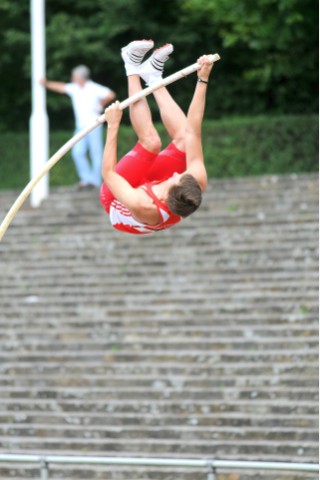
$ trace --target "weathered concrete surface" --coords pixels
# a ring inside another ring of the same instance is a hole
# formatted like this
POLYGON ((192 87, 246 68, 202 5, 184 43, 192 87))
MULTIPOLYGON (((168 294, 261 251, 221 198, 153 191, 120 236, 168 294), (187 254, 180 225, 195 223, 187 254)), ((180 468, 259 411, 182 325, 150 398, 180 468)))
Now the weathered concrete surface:
MULTIPOLYGON (((200 212, 174 229, 148 237, 127 236, 113 231, 94 193, 79 193, 71 189, 56 189, 38 211, 26 207, 20 212, 0 245, 1 276, 0 311, 0 443, 2 452, 56 453, 188 457, 317 462, 317 360, 318 356, 317 315, 317 177, 307 176, 268 177, 211 182, 200 212)), ((181 469, 81 467, 53 467, 50 479, 108 479, 201 480, 205 473, 181 469)), ((218 480, 306 480, 316 475, 247 473, 220 474, 218 480)), ((38 470, 34 467, 0 465, 0 479, 37 478, 38 470)), ((0 192, 1 219, 19 192, 0 192)))

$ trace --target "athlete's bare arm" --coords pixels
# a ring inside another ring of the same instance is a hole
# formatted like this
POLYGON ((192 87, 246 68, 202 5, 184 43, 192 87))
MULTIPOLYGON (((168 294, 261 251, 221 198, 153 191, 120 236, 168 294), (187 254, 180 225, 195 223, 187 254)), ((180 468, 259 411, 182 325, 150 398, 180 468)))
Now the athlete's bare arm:
POLYGON ((133 188, 124 178, 115 171, 115 169, 117 162, 117 141, 118 133, 122 116, 122 112, 119 107, 119 102, 116 102, 106 110, 105 117, 108 125, 106 142, 103 159, 102 170, 102 176, 106 184, 116 199, 128 208, 139 220, 143 221, 148 210, 148 204, 150 204, 151 210, 154 211, 152 203, 143 191, 140 189, 133 188))
POLYGON ((102 172, 102 176, 106 184, 116 199, 125 205, 129 209, 136 205, 138 198, 137 190, 132 187, 123 177, 116 173, 115 169, 117 162, 117 139, 122 116, 122 112, 119 107, 119 102, 116 102, 106 110, 105 115, 107 126, 107 135, 105 148, 103 157, 102 172))
MULTIPOLYGON (((201 134, 201 128, 204 114, 207 85, 206 83, 199 82, 196 87, 194 95, 188 111, 186 133, 186 156, 187 168, 186 173, 190 173, 198 182, 203 192, 206 188, 207 184, 207 175, 204 163, 201 134)), ((198 77, 204 81, 208 81, 213 65, 209 61, 207 56, 203 56, 198 59, 198 61, 202 66, 198 73, 198 77)))

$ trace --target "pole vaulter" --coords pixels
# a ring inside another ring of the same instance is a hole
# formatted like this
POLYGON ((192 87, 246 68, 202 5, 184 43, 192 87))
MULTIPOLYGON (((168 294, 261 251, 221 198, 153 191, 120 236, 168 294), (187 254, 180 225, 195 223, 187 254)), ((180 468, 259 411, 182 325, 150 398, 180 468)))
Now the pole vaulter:
MULTIPOLYGON (((33 178, 29 182, 14 202, 0 226, 0 240, 2 239, 12 221, 23 204, 34 188, 38 183, 61 158, 78 142, 93 130, 106 121, 107 113, 101 115, 90 125, 78 133, 62 146, 48 161, 43 169, 33 178)), ((163 79, 162 78, 146 88, 129 97, 125 100, 121 102, 117 102, 117 108, 123 110, 136 102, 160 89, 201 69, 202 65, 197 62, 163 79)), ((212 64, 220 59, 220 57, 217 53, 206 57, 209 61, 212 64)), ((112 107, 108 107, 107 112, 112 107)))

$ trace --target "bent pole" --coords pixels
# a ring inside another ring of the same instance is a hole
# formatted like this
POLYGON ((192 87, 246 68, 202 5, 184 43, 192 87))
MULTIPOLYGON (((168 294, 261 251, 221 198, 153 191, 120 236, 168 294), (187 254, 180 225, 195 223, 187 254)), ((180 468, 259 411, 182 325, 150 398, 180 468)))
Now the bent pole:
MULTIPOLYGON (((105 115, 102 114, 90 125, 79 132, 63 145, 48 161, 43 169, 32 179, 30 181, 14 202, 0 226, 0 242, 18 211, 30 194, 33 189, 38 183, 61 158, 78 142, 93 130, 105 122, 105 115)), ((195 72, 200 69, 201 65, 197 63, 195 63, 155 83, 151 86, 144 89, 130 97, 120 103, 120 109, 123 110, 140 99, 147 96, 160 88, 170 84, 195 72)), ((214 63, 220 59, 219 54, 209 55, 210 62, 214 63)))

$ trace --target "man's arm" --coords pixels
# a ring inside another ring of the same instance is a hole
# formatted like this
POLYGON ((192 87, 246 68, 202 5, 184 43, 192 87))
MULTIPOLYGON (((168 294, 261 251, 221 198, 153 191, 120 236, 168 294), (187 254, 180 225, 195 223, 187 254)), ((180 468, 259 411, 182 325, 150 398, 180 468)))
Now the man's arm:
MULTIPOLYGON (((201 134, 201 130, 205 107, 207 84, 202 82, 198 82, 195 91, 193 98, 188 111, 186 133, 186 150, 187 172, 191 174, 198 182, 203 192, 206 188, 207 184, 207 175, 204 163, 201 134)), ((205 82, 207 82, 213 65, 209 63, 207 56, 202 56, 198 61, 202 66, 198 73, 198 77, 205 82)))
POLYGON ((130 211, 134 212, 139 207, 140 199, 140 192, 129 184, 123 177, 116 173, 115 169, 117 162, 117 141, 118 133, 122 116, 122 112, 119 107, 119 102, 116 102, 106 110, 105 117, 108 125, 106 143, 103 157, 102 172, 102 176, 106 184, 116 199, 127 207, 130 211))
POLYGON ((46 88, 57 93, 63 94, 66 93, 66 88, 65 90, 66 85, 67 84, 63 82, 49 81, 46 79, 42 79, 38 82, 46 88))
POLYGON ((104 108, 113 101, 116 97, 116 96, 115 92, 111 90, 108 95, 103 98, 102 98, 100 102, 102 107, 104 108))

